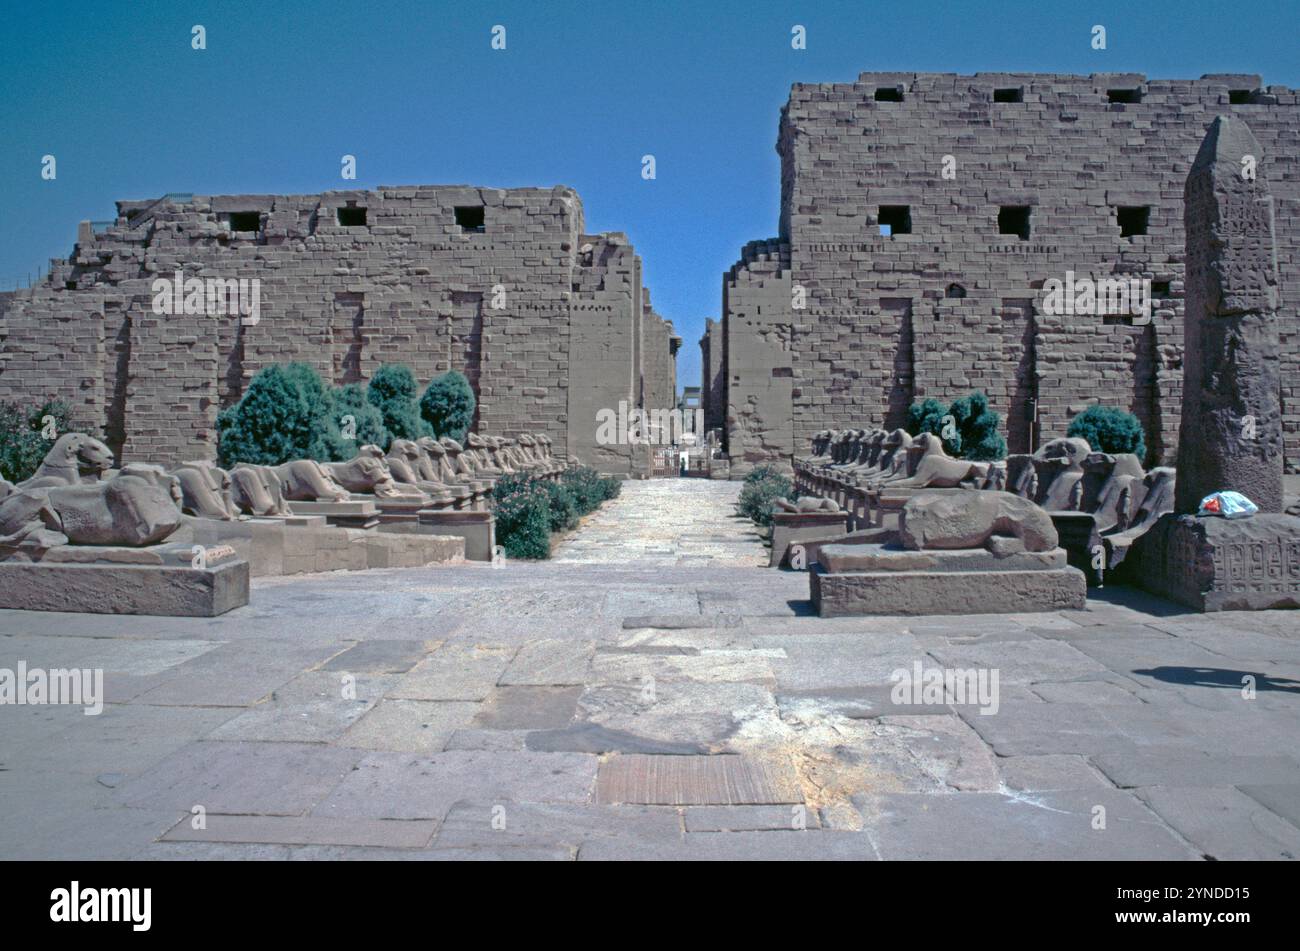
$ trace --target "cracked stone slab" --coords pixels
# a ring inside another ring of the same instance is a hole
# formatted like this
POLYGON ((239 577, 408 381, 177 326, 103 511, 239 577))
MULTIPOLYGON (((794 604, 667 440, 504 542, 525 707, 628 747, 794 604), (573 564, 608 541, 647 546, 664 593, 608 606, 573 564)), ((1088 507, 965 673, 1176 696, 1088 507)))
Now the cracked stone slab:
POLYGON ((321 670, 355 673, 388 674, 399 674, 407 672, 432 651, 441 645, 442 641, 394 640, 364 640, 335 656, 321 670))
POLYGON ((1006 787, 1011 790, 1038 791, 1076 789, 1109 788, 1109 784, 1097 770, 1090 765, 1085 756, 1058 754, 998 758, 996 762, 1006 787))
POLYGON ((678 843, 629 841, 624 839, 601 839, 586 843, 578 852, 578 861, 876 861, 879 857, 870 840, 860 833, 810 829, 803 831, 753 831, 688 833, 678 843))
POLYGON ((1130 753, 1146 746, 1179 746, 1189 748, 1202 748, 1205 740, 1172 712, 1150 706, 1134 707, 1119 704, 1097 705, 1078 703, 1015 702, 1004 700, 996 716, 983 716, 968 707, 958 708, 959 714, 999 756, 1022 756, 1052 754, 1073 754, 1130 753))
POLYGON ((1030 684, 1042 681, 1065 681, 1087 677, 1093 678, 1110 673, 1106 668, 1070 645, 1059 641, 1031 640, 1009 647, 1003 644, 952 644, 946 647, 931 647, 929 652, 940 666, 955 669, 998 669, 1001 684, 1030 684))
POLYGON ((545 729, 562 729, 572 722, 576 714, 578 701, 585 688, 581 686, 551 687, 524 686, 512 686, 495 688, 480 707, 471 725, 478 729, 506 730, 545 729))
POLYGON ((1122 788, 1149 786, 1220 786, 1254 784, 1300 784, 1300 763, 1288 756, 1280 755, 1265 756, 1238 755, 1183 748, 1150 748, 1121 754, 1101 754, 1092 758, 1095 765, 1116 785, 1122 788))
POLYGON ((367 754, 336 788, 312 810, 312 815, 325 816, 407 819, 442 819, 454 803, 466 799, 544 802, 589 802, 596 777, 597 757, 573 753, 512 753, 481 751, 447 751, 430 756, 379 752, 367 754))
POLYGON ((134 808, 170 808, 189 812, 196 804, 209 812, 236 814, 301 815, 323 798, 354 768, 362 753, 315 744, 205 741, 187 745, 118 790, 118 802, 134 808))
POLYGON ((509 647, 446 644, 414 666, 387 695, 392 698, 414 700, 448 700, 481 701, 487 697, 510 662, 516 649, 509 647))
POLYGON ((1163 822, 1128 793, 1100 788, 1029 793, 897 794, 855 796, 853 802, 863 816, 871 837, 884 860, 1104 860, 1127 859, 1156 860, 1193 860, 1199 858, 1163 822), (1104 828, 1095 827, 1104 818, 1104 828))
POLYGON ((438 823, 430 820, 385 820, 308 817, 254 816, 210 814, 205 817, 205 828, 196 830, 188 819, 183 820, 161 837, 163 842, 189 842, 300 845, 366 846, 394 849, 424 848, 428 846, 438 828, 438 823))
POLYGON ((777 718, 777 711, 771 693, 759 685, 744 683, 701 684, 691 681, 662 681, 639 685, 631 684, 592 686, 585 691, 579 703, 579 719, 600 726, 660 742, 693 744, 713 749, 720 748, 742 723, 757 718, 777 718))
POLYGON ((590 640, 566 640, 549 638, 524 644, 509 664, 497 682, 502 686, 551 686, 580 685, 585 683, 588 668, 596 643, 590 640))
POLYGON ((1263 805, 1295 826, 1300 829, 1300 784, 1252 784, 1239 786, 1242 792, 1263 805))
POLYGON ((684 809, 685 828, 688 833, 717 832, 798 831, 820 828, 820 821, 816 812, 803 804, 788 805, 696 806, 690 806, 684 809))
POLYGON ((1138 788, 1135 793, 1169 825, 1207 856, 1220 860, 1300 860, 1300 830, 1250 797, 1231 787, 1158 787, 1138 788))
POLYGON ((480 703, 461 701, 432 701, 384 699, 348 729, 339 740, 340 746, 371 750, 420 753, 441 752, 456 730, 469 724, 481 707, 480 703))
POLYGON ((687 680, 703 683, 728 682, 751 682, 774 687, 775 681, 771 665, 772 653, 757 651, 710 649, 691 654, 679 653, 619 653, 597 652, 592 661, 590 679, 595 683, 643 683, 649 680, 687 680))
POLYGON ((268 697, 222 725, 210 735, 210 739, 292 742, 328 742, 339 737, 371 709, 394 680, 392 676, 352 676, 337 672, 309 671, 273 690, 268 697))
POLYGON ((676 809, 637 805, 605 805, 468 800, 454 804, 444 820, 435 843, 436 848, 479 848, 569 846, 576 850, 587 842, 604 838, 630 838, 640 841, 679 840, 682 833, 681 817, 676 809))
POLYGON ((698 744, 656 740, 592 723, 583 722, 573 724, 562 729, 530 732, 526 735, 525 744, 528 749, 543 752, 581 752, 599 754, 615 752, 673 755, 702 755, 711 751, 698 744))
POLYGON ((697 756, 662 756, 638 754, 624 754, 610 757, 601 763, 597 778, 596 802, 608 804, 624 803, 671 805, 801 803, 803 796, 798 779, 788 761, 736 755, 697 756))

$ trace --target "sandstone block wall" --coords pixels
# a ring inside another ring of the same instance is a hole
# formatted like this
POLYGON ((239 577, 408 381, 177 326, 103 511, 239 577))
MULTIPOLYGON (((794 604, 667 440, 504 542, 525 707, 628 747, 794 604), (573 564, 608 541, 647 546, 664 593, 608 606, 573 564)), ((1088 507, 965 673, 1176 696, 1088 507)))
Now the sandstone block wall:
POLYGON ((595 451, 596 410, 634 399, 640 371, 641 262, 623 234, 584 236, 582 201, 569 187, 494 189, 465 186, 386 186, 374 191, 341 191, 312 195, 169 196, 150 202, 119 202, 116 221, 81 226, 72 257, 55 263, 45 283, 0 299, 0 398, 30 402, 56 396, 72 402, 78 420, 101 427, 120 459, 172 462, 215 455, 217 411, 236 402, 257 370, 295 359, 312 364, 328 383, 365 382, 382 362, 411 365, 421 385, 451 367, 467 374, 479 397, 477 428, 488 433, 548 432, 558 453, 614 472, 628 472, 632 453, 617 446, 595 451), (187 278, 259 279, 261 314, 254 325, 230 316, 154 313, 152 282, 179 271, 187 278))
POLYGON ((862 73, 855 83, 796 84, 781 116, 777 148, 782 160, 780 238, 789 265, 778 279, 770 261, 747 252, 724 279, 728 437, 733 458, 778 458, 822 428, 898 423, 910 402, 932 396, 946 401, 982 387, 1005 418, 1011 452, 1028 451, 1042 437, 1063 434, 1070 418, 1094 401, 1135 412, 1146 429, 1151 462, 1173 463, 1180 409, 1183 325, 1183 183, 1207 127, 1217 114, 1240 115, 1256 132, 1264 153, 1257 158, 1278 202, 1278 251, 1282 280, 1282 395, 1288 467, 1300 466, 1300 106, 1294 89, 1263 85, 1256 75, 1209 75, 1197 80, 1150 80, 1141 75, 862 73), (1046 314, 1043 282, 1066 279, 1067 270, 1082 278, 1135 277, 1152 281, 1154 312, 1149 324, 1131 316, 1046 314), (779 280, 805 292, 805 309, 793 308, 790 295, 769 294, 760 317, 748 288, 779 280), (1120 209, 1147 209, 1146 233, 1121 236, 1120 209), (1028 237, 1001 231, 1027 211, 1028 237), (881 221, 901 221, 911 232, 881 236, 881 221), (789 401, 773 382, 788 375, 789 401))

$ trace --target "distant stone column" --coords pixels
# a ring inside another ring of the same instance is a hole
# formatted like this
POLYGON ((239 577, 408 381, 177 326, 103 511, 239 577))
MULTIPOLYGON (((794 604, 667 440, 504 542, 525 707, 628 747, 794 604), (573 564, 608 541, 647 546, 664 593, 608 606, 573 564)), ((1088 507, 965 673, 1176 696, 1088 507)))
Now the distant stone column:
POLYGON ((1283 511, 1283 448, 1280 399, 1279 284, 1272 197, 1259 167, 1262 149, 1248 126, 1238 118, 1219 115, 1211 125, 1191 169, 1185 188, 1186 271, 1184 376, 1175 504, 1177 513, 1196 513, 1201 498, 1215 491, 1232 490, 1247 496, 1264 513, 1283 511))

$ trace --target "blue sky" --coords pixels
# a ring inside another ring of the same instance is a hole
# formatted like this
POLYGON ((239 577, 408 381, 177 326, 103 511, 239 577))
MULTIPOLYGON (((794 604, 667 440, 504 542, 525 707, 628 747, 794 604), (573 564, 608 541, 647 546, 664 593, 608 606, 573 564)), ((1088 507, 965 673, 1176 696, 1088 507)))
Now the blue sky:
POLYGON ((719 312, 721 276, 746 241, 776 235, 780 170, 774 148, 779 110, 793 82, 851 81, 861 70, 1143 72, 1153 78, 1188 78, 1211 72, 1257 72, 1267 84, 1300 85, 1300 1, 1102 3, 1098 2, 774 2, 529 0, 525 2, 422 2, 101 0, 97 2, 9 5, 0 35, 0 129, 0 290, 73 247, 78 220, 112 218, 116 199, 153 197, 163 193, 312 192, 341 187, 339 156, 358 155, 357 187, 410 183, 467 183, 500 187, 568 184, 582 194, 589 230, 625 230, 643 257, 654 303, 684 338, 678 384, 698 383, 702 320, 719 312), (57 180, 42 181, 39 162, 46 153, 57 156, 57 180), (1108 50, 1090 49, 1091 25, 1107 26, 1108 50), (189 48, 193 24, 207 27, 207 51, 189 48), (793 24, 807 27, 807 50, 790 48, 793 24), (640 158, 656 155, 657 180, 642 180, 640 158), (507 28, 505 52, 489 48, 494 24, 507 28))

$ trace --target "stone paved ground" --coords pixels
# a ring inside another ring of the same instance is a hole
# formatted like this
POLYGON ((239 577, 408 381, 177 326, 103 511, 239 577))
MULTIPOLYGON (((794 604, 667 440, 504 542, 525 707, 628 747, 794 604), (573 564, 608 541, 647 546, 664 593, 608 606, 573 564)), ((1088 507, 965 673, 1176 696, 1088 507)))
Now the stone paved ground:
POLYGON ((212 621, 0 612, 0 665, 103 667, 110 704, 95 718, 77 708, 0 706, 0 857, 534 859, 677 858, 1293 858, 1300 854, 1300 625, 1292 612, 1198 616, 1134 593, 1108 588, 1083 611, 1034 615, 820 620, 809 615, 806 575, 754 567, 763 555, 748 525, 728 513, 737 485, 669 480, 626 484, 623 499, 593 517, 550 563, 374 571, 258 581, 251 606, 212 621), (890 673, 915 664, 999 671, 998 712, 984 716, 975 705, 891 703, 890 673), (1255 678, 1254 700, 1241 695, 1245 675, 1255 678), (207 828, 193 829, 193 808, 203 808, 207 828))

